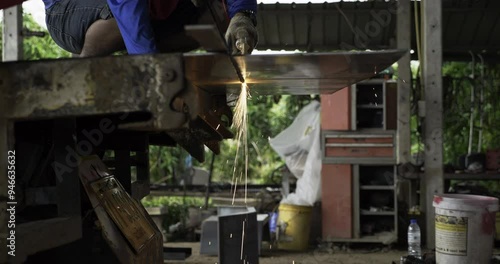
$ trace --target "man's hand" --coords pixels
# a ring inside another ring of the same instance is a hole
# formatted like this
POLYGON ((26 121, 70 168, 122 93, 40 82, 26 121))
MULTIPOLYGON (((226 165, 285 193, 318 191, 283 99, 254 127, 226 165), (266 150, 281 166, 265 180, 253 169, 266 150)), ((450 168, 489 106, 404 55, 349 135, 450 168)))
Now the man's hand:
POLYGON ((240 54, 244 55, 249 54, 252 52, 258 41, 258 34, 256 28, 253 23, 251 19, 246 15, 241 13, 237 13, 231 20, 225 36, 227 42, 230 47, 232 55, 236 55, 240 54))

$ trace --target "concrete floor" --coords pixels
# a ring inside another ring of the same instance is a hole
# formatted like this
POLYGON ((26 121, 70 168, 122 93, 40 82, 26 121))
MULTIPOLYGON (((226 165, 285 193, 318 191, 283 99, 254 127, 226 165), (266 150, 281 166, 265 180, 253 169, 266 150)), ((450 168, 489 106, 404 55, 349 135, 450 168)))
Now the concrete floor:
MULTIPOLYGON (((345 264, 391 264, 393 261, 398 264, 401 256, 406 255, 406 251, 387 249, 380 249, 377 251, 373 250, 369 251, 365 250, 353 250, 349 252, 340 251, 328 252, 325 250, 312 250, 308 252, 301 253, 285 252, 267 248, 263 253, 259 260, 259 264, 320 264, 324 263, 345 264)), ((204 256, 199 254, 200 247, 200 243, 167 243, 166 246, 171 247, 188 247, 192 248, 192 255, 184 261, 167 261, 164 263, 184 263, 215 264, 219 261, 217 257, 204 256)))

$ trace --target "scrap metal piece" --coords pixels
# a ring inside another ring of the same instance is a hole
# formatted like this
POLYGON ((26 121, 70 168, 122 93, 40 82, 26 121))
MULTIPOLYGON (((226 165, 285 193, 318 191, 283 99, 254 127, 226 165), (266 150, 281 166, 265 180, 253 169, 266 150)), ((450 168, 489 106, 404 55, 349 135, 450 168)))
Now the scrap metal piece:
POLYGON ((246 212, 236 213, 231 213, 218 216, 219 264, 226 264, 239 263, 258 264, 259 262, 259 244, 258 233, 257 214, 254 208, 248 207, 246 212))
POLYGON ((147 244, 155 235, 155 229, 146 221, 141 213, 141 210, 126 191, 121 186, 119 182, 112 176, 108 176, 89 183, 100 203, 117 226, 126 238, 136 253, 140 253, 147 244))
POLYGON ((217 256, 219 248, 218 233, 218 216, 210 216, 202 222, 201 228, 200 247, 200 255, 206 255, 217 256))
MULTIPOLYGON (((234 57, 242 71, 253 95, 291 94, 302 95, 332 93, 350 85, 371 77, 395 63, 406 51, 400 50, 384 50, 382 51, 369 51, 318 53, 280 54, 261 54, 234 57)), ((223 93, 227 92, 239 94, 241 84, 236 76, 227 69, 232 66, 228 55, 222 54, 208 53, 206 54, 185 54, 184 58, 187 78, 195 85, 213 93, 223 93)))
POLYGON ((164 246, 163 251, 164 260, 184 260, 188 258, 192 254, 192 250, 191 248, 171 247, 165 247, 164 246))
POLYGON ((162 245, 163 241, 162 234, 144 208, 141 204, 129 196, 123 191, 123 187, 116 181, 110 181, 112 178, 106 166, 95 154, 94 156, 84 157, 79 161, 79 176, 83 186, 91 202, 95 212, 100 222, 103 236, 121 263, 130 264, 140 264, 163 263, 163 254, 162 245), (124 193, 119 200, 112 202, 106 197, 99 195, 104 193, 99 190, 110 189, 119 188, 124 193), (110 209, 122 211, 134 208, 132 212, 124 212, 129 216, 124 217, 121 213, 108 213, 110 209), (137 227, 129 229, 122 229, 124 226, 137 227), (113 188, 107 188, 108 183, 112 184, 113 188), (97 178, 98 184, 91 185, 97 178), (151 237, 151 230, 154 232, 151 237), (100 180, 104 175, 104 179, 100 180))

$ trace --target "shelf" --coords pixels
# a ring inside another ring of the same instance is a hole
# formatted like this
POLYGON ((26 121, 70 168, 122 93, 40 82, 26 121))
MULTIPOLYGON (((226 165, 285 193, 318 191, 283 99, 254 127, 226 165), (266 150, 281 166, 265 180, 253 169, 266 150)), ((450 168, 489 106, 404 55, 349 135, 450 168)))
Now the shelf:
POLYGON ((379 105, 367 104, 360 104, 362 105, 357 105, 356 108, 363 109, 383 109, 384 107, 383 105, 379 105))
POLYGON ((377 211, 379 212, 365 210, 361 210, 360 214, 362 215, 379 216, 390 216, 395 215, 395 212, 393 211, 377 211))
POLYGON ((394 186, 392 185, 362 185, 364 186, 360 186, 360 190, 394 190, 394 186))

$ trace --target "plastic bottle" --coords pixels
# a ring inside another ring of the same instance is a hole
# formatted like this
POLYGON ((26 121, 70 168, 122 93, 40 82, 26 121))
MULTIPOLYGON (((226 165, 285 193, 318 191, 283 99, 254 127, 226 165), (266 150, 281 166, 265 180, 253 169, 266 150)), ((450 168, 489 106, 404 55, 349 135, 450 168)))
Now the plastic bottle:
POLYGON ((420 228, 415 219, 411 219, 410 224, 408 228, 408 254, 409 256, 413 256, 419 259, 421 259, 421 235, 420 228))

